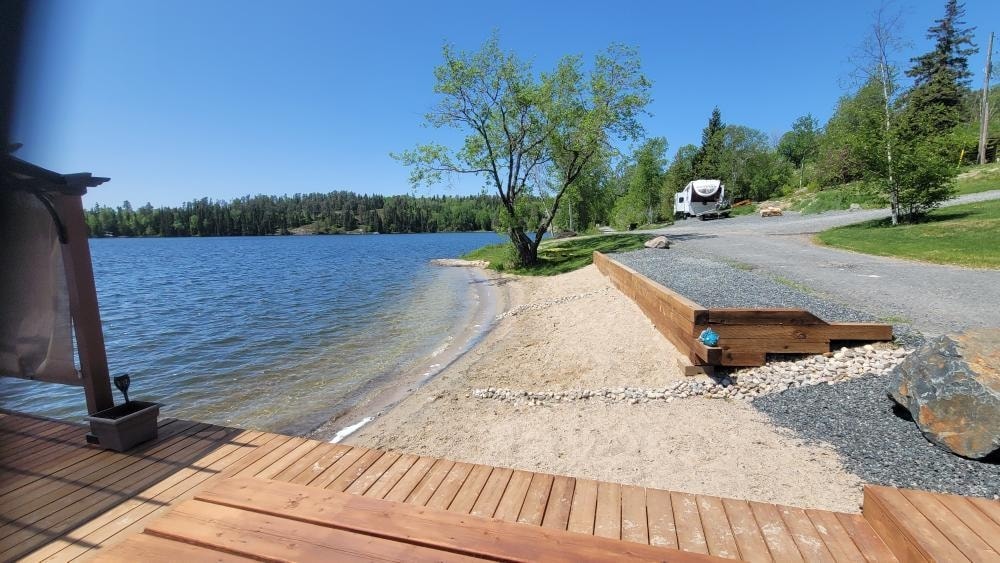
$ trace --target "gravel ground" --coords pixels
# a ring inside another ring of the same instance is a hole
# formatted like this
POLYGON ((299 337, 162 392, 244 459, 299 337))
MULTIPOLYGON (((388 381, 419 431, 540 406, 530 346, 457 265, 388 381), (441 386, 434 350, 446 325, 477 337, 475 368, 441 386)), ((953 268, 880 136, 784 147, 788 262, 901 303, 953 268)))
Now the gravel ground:
MULTIPOLYGON (((803 308, 829 322, 880 322, 877 317, 823 297, 794 282, 752 270, 750 266, 693 256, 690 251, 673 248, 668 251, 649 249, 614 254, 614 259, 706 307, 803 308)), ((922 342, 922 336, 907 325, 893 325, 897 343, 914 348, 922 342)))
POLYGON ((895 415, 892 407, 894 403, 886 396, 884 377, 868 376, 831 386, 823 385, 796 388, 755 399, 751 404, 769 417, 775 424, 789 429, 811 443, 832 445, 839 453, 846 468, 869 483, 991 498, 1000 497, 1000 464, 965 459, 940 449, 926 440, 913 422, 895 415))

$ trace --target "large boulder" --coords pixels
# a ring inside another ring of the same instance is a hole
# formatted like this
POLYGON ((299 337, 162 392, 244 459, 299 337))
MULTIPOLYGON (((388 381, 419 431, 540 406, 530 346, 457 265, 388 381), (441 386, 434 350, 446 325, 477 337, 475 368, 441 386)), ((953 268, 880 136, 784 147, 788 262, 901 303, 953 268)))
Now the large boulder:
POLYGON ((644 243, 645 247, 649 248, 662 249, 668 249, 670 246, 670 241, 664 236, 658 236, 648 240, 644 243))
POLYGON ((942 336, 929 341, 903 361, 892 373, 888 390, 891 398, 907 409, 922 432, 934 444, 967 458, 980 459, 1000 450, 1000 329, 975 329, 961 334, 942 336))

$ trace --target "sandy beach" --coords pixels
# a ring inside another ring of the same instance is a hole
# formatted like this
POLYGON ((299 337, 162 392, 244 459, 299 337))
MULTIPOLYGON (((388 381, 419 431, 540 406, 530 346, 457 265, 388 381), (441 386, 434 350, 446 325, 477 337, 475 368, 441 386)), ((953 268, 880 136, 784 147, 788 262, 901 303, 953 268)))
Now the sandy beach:
POLYGON ((857 513, 861 498, 861 479, 844 470, 835 451, 807 444, 769 423, 765 416, 743 402, 700 398, 632 404, 578 401, 540 407, 471 397, 475 388, 502 387, 532 391, 558 391, 584 388, 663 386, 684 377, 677 366, 677 352, 655 329, 635 305, 616 290, 592 265, 576 272, 545 278, 494 276, 492 281, 504 299, 494 329, 476 346, 383 415, 346 439, 346 443, 486 464, 681 491, 857 513))

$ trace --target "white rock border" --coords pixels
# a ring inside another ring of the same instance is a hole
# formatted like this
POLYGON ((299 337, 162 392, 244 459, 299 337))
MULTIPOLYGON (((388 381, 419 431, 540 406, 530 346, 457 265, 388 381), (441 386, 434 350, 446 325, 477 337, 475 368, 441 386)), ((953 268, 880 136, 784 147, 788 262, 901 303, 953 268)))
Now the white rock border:
POLYGON ((692 379, 680 380, 660 388, 625 387, 555 391, 532 391, 490 387, 475 389, 468 396, 479 399, 488 399, 520 405, 545 406, 576 401, 599 400, 609 403, 637 404, 658 401, 670 402, 676 399, 699 397, 718 399, 734 399, 748 401, 758 396, 782 392, 791 388, 823 384, 834 385, 839 382, 855 379, 867 374, 886 375, 912 351, 903 348, 891 349, 877 349, 871 345, 855 348, 843 348, 832 354, 816 355, 792 361, 776 361, 760 367, 742 369, 711 379, 692 379))

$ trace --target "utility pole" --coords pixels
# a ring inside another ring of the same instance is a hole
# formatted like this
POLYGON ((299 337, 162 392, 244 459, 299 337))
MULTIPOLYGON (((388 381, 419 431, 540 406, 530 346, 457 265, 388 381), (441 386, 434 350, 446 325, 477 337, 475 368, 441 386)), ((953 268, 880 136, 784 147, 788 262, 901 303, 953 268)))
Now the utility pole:
POLYGON ((982 92, 981 107, 981 122, 979 140, 978 162, 981 164, 986 164, 986 152, 988 140, 989 104, 991 65, 991 58, 992 54, 994 33, 991 31, 986 60, 984 84, 982 92))

